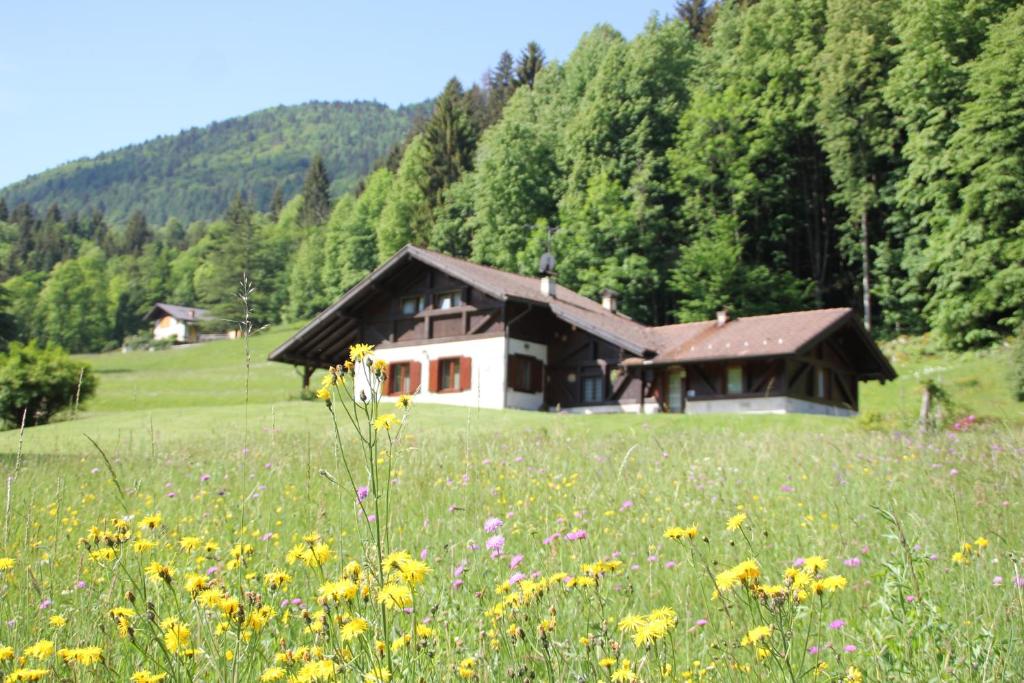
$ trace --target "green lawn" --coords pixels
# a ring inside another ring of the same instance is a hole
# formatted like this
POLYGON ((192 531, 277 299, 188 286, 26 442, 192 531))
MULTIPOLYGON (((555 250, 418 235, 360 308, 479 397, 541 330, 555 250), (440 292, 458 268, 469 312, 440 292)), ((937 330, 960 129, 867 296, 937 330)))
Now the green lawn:
POLYGON ((393 447, 387 439, 399 432, 370 429, 371 415, 358 421, 360 434, 342 417, 339 439, 323 402, 296 400, 300 380, 290 367, 265 362, 266 353, 294 330, 281 328, 254 338, 246 403, 244 345, 234 340, 160 352, 89 356, 101 379, 97 396, 77 418, 26 430, 21 466, 16 465, 17 431, 0 433, 0 482, 7 482, 0 553, 0 679, 27 680, 16 668, 48 672, 48 680, 194 681, 317 680, 367 681, 386 666, 395 681, 803 680, 824 681, 1021 680, 1024 675, 1024 538, 1019 521, 1024 515, 1024 421, 1005 384, 1007 353, 929 354, 922 339, 889 346, 901 378, 864 389, 864 410, 881 416, 870 420, 804 416, 566 415, 412 405, 393 447), (980 421, 965 430, 919 434, 914 425, 924 374, 942 383, 959 404, 954 416, 976 414, 980 421), (386 577, 379 570, 374 523, 384 517, 383 546, 411 553, 386 577), (367 484, 372 523, 360 512, 347 472, 357 486, 367 484), (695 538, 666 539, 667 528, 696 525, 695 538), (737 530, 727 531, 725 521, 741 512, 737 530))

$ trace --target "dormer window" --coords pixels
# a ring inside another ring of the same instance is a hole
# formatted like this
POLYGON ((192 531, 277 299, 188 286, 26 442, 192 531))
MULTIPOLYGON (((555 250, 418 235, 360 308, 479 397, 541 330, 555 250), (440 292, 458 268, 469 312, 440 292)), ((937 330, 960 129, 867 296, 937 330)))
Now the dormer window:
POLYGON ((438 309, 447 309, 457 307, 462 305, 462 294, 459 289, 435 294, 434 301, 434 307, 438 309))
POLYGON ((401 300, 401 311, 403 315, 411 316, 423 311, 426 307, 426 296, 422 295, 418 295, 418 296, 406 297, 401 300))

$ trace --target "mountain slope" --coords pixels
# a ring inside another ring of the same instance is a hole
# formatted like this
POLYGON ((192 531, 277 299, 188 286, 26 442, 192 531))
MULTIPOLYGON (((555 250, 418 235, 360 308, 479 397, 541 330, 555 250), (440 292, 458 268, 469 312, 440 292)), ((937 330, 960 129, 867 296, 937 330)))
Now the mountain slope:
POLYGON ((142 210, 150 222, 158 224, 173 216, 183 221, 220 216, 235 192, 243 190, 260 210, 268 208, 276 185, 281 184, 285 199, 299 191, 310 157, 321 152, 333 181, 331 190, 335 196, 352 188, 390 147, 405 136, 418 116, 429 114, 428 103, 391 109, 377 102, 312 102, 293 106, 280 106, 147 141, 62 165, 0 189, 9 207, 27 201, 41 211, 55 201, 66 211, 100 207, 113 222, 123 221, 134 209, 142 210))

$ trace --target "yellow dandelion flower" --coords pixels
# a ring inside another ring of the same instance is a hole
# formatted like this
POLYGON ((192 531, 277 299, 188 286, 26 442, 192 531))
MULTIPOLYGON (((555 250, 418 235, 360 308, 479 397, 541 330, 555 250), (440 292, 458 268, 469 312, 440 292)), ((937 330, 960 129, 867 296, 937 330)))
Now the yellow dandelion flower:
POLYGON ((10 660, 14 658, 15 650, 12 646, 0 646, 0 662, 10 660))
POLYGON ((287 674, 286 670, 281 667, 274 666, 269 668, 264 671, 259 680, 264 683, 268 682, 277 681, 283 679, 287 674))
POLYGON ((131 683, 160 683, 166 679, 167 675, 166 673, 160 673, 156 674, 152 673, 148 670, 141 670, 133 673, 130 679, 131 683))
POLYGON ((399 396, 396 402, 396 407, 403 409, 408 409, 412 404, 412 397, 407 394, 403 394, 399 396))
POLYGON ((346 642, 355 639, 367 631, 369 627, 367 620, 361 617, 356 617, 343 625, 340 631, 341 639, 346 642))
POLYGON ((264 585, 273 590, 277 590, 285 588, 291 583, 292 577, 284 571, 275 570, 264 575, 264 585))
POLYGON ((466 657, 459 662, 458 669, 458 674, 461 678, 466 679, 473 678, 475 675, 475 659, 471 657, 466 657))
POLYGON ((408 586, 394 583, 387 583, 379 591, 377 597, 378 603, 395 610, 401 610, 412 605, 412 595, 411 590, 408 586))
POLYGON ((988 547, 989 543, 988 538, 980 536, 973 542, 979 549, 983 549, 988 547))
POLYGON ((0 572, 11 572, 15 565, 15 560, 10 557, 0 557, 0 572))
POLYGON ((322 387, 315 392, 315 395, 317 399, 325 401, 331 401, 332 395, 330 389, 326 387, 322 387))
POLYGON ((164 619, 160 626, 164 631, 164 644, 168 651, 175 653, 185 649, 188 645, 191 633, 187 626, 175 618, 164 619))
POLYGON ((641 615, 628 615, 621 619, 618 624, 618 629, 623 632, 634 633, 645 624, 646 620, 645 616, 641 615))
POLYGON ((729 518, 726 525, 726 529, 729 531, 734 531, 740 528, 744 521, 746 521, 747 517, 746 513, 741 512, 729 518))
POLYGON ((394 426, 398 424, 398 419, 396 415, 392 413, 386 413, 375 418, 373 422, 373 427, 376 431, 385 430, 391 430, 394 426))
POLYGON ((61 628, 65 626, 67 622, 66 618, 60 615, 54 615, 49 617, 48 621, 51 626, 55 628, 61 628))
POLYGON ((144 573, 151 581, 163 581, 170 584, 173 578, 175 572, 172 568, 157 561, 154 561, 145 567, 144 573))
POLYGON ((849 666, 843 679, 843 683, 862 683, 863 679, 863 676, 860 670, 856 666, 849 666))
POLYGON ((354 582, 346 578, 335 581, 329 581, 321 585, 318 590, 318 603, 325 604, 329 602, 339 602, 343 600, 350 600, 356 597, 358 587, 354 582))
POLYGON ((162 516, 158 514, 143 517, 139 524, 139 528, 152 530, 158 528, 162 523, 162 516))
POLYGON ((374 349, 373 345, 361 343, 350 346, 349 351, 349 356, 351 361, 356 362, 362 361, 372 353, 374 349))
POLYGON ((828 561, 826 558, 815 555, 805 558, 804 557, 803 570, 812 576, 817 573, 826 570, 828 566, 828 561))
POLYGON ((749 630, 747 634, 741 639, 741 645, 746 646, 751 645, 771 636, 772 632, 772 626, 762 625, 749 630))
POLYGON ((53 655, 55 650, 53 640, 40 640, 24 649, 23 654, 26 658, 41 660, 46 659, 53 655))
POLYGON ((179 547, 186 552, 195 552, 202 544, 202 539, 195 536, 184 536, 179 541, 179 547))
POLYGON ((67 663, 75 662, 84 666, 89 666, 98 663, 102 658, 102 648, 93 646, 94 647, 68 648, 64 648, 58 651, 58 655, 67 663))

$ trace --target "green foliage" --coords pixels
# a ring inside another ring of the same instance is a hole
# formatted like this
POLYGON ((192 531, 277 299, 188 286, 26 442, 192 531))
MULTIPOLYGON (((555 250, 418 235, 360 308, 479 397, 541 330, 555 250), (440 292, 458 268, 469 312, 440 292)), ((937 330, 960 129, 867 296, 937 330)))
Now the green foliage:
POLYGON ((24 413, 26 425, 45 424, 60 411, 92 396, 96 389, 96 378, 88 365, 72 359, 59 347, 53 346, 39 347, 34 342, 26 345, 16 342, 12 343, 6 353, 0 355, 0 426, 12 428, 20 425, 24 413))
POLYGON ((964 179, 958 198, 962 206, 955 218, 931 234, 925 257, 934 272, 933 295, 924 309, 931 325, 951 346, 968 346, 993 341, 1016 330, 1024 321, 1024 142, 1024 40, 1024 7, 1018 7, 993 27, 980 56, 969 65, 967 89, 972 97, 964 106, 956 133, 950 138, 950 153, 957 176, 964 179))
POLYGON ((323 152, 325 168, 332 178, 331 192, 335 197, 352 189, 382 155, 408 133, 415 119, 429 110, 426 103, 392 109, 375 102, 312 102, 294 106, 279 106, 108 152, 93 158, 75 161, 36 175, 0 190, 10 208, 27 201, 38 208, 56 202, 67 211, 80 211, 90 207, 102 207, 110 221, 124 222, 134 209, 142 210, 150 224, 163 224, 171 215, 186 221, 215 218, 222 215, 232 195, 242 190, 256 208, 266 211, 278 186, 286 198, 298 194, 311 157, 323 152))
POLYGON ((330 181, 321 155, 317 154, 312 160, 306 173, 302 190, 304 201, 300 218, 300 222, 304 227, 325 225, 330 214, 332 202, 330 195, 330 181))
POLYGON ((113 325, 108 296, 108 285, 106 271, 106 260, 99 249, 93 248, 84 252, 80 257, 59 263, 53 270, 39 294, 38 300, 39 334, 41 338, 73 351, 93 351, 102 349, 111 337, 113 325))
POLYGON ((804 308, 810 303, 811 293, 807 284, 786 273, 774 272, 764 265, 745 263, 743 257, 743 246, 738 236, 736 224, 726 218, 707 226, 696 239, 682 250, 671 280, 672 287, 681 294, 675 315, 680 322, 701 321, 713 318, 716 312, 724 308, 737 315, 755 315, 804 308))

